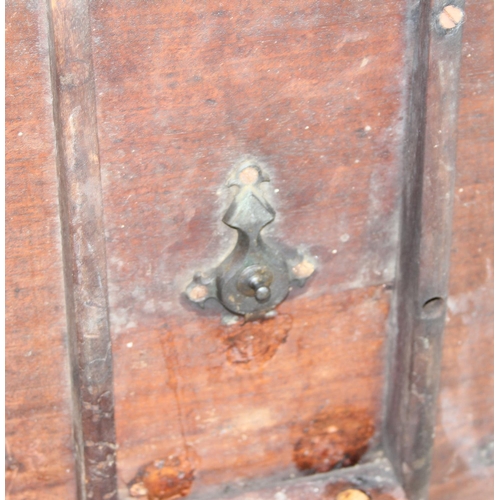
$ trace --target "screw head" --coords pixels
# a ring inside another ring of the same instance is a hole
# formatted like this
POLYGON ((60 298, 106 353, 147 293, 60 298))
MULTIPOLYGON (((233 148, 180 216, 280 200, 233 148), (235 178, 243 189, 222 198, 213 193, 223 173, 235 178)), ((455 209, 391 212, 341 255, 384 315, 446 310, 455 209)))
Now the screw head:
POLYGON ((208 293, 208 289, 206 286, 202 285, 195 285, 194 287, 189 290, 188 295, 189 299, 194 302, 200 302, 204 301, 207 297, 208 293))
POLYGON ((259 172, 255 167, 251 166, 249 166, 242 170, 239 175, 239 180, 245 185, 247 185, 256 184, 259 178, 259 172))
POLYGON ((360 490, 356 489, 348 489, 341 492, 337 495, 335 500, 370 500, 370 497, 364 492, 360 490))
POLYGON ((292 270, 296 278, 300 279, 304 279, 310 277, 314 271, 315 267, 313 263, 305 259, 304 260, 295 266, 294 266, 292 270))
POLYGON ((456 27, 462 23, 464 16, 463 10, 458 7, 454 5, 446 5, 440 13, 438 18, 441 28, 447 31, 452 29, 456 27))

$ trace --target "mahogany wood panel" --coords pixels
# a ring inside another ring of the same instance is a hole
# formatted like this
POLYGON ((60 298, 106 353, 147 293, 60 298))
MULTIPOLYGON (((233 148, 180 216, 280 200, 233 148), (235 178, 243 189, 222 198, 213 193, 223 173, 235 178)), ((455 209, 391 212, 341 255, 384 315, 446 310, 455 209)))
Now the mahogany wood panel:
POLYGON ((71 433, 69 370, 65 340, 65 315, 54 145, 45 2, 27 2, 10 0, 6 9, 6 449, 6 495, 9 500, 31 500, 74 499, 76 495, 71 433))
POLYGON ((327 406, 364 409, 375 423, 374 445, 378 440, 384 376, 384 342, 390 295, 382 287, 393 282, 396 257, 403 104, 406 4, 397 1, 323 3, 303 0, 292 2, 168 2, 148 3, 99 1, 91 3, 99 135, 106 228, 111 327, 114 353, 119 476, 122 486, 132 480, 139 468, 158 460, 158 468, 167 467, 168 457, 176 454, 181 465, 190 454, 196 474, 192 494, 227 481, 267 476, 282 477, 293 471, 294 424, 306 422, 327 406), (234 233, 222 225, 221 216, 232 194, 223 186, 232 168, 248 155, 260 161, 273 179, 268 194, 279 215, 267 234, 293 246, 304 244, 318 257, 319 269, 306 288, 292 295, 280 308, 278 318, 260 327, 220 325, 220 309, 215 306, 203 312, 191 306, 181 297, 194 272, 212 266, 232 247, 234 233), (244 328, 266 335, 264 344, 244 328), (270 357, 259 364, 259 355, 270 357))
POLYGON ((430 499, 439 500, 493 498, 493 228, 493 0, 483 0, 476 2, 467 2, 462 57, 459 125, 453 235, 453 245, 451 257, 450 292, 444 343, 439 409, 437 421, 430 499))

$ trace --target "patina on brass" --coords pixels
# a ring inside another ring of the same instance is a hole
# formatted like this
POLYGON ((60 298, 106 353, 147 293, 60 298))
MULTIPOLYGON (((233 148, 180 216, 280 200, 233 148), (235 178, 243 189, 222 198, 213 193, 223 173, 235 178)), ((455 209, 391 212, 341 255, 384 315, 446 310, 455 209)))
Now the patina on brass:
POLYGON ((225 224, 238 231, 238 240, 232 252, 218 267, 206 273, 197 273, 187 288, 186 295, 193 302, 203 307, 206 300, 213 298, 217 300, 229 311, 235 314, 256 317, 262 316, 271 311, 286 298, 293 284, 303 286, 306 280, 313 274, 315 267, 314 259, 300 251, 280 248, 266 240, 261 235, 262 229, 275 219, 275 211, 265 198, 260 188, 261 182, 269 182, 269 178, 259 165, 247 163, 238 169, 228 185, 239 187, 238 192, 222 219, 225 224))

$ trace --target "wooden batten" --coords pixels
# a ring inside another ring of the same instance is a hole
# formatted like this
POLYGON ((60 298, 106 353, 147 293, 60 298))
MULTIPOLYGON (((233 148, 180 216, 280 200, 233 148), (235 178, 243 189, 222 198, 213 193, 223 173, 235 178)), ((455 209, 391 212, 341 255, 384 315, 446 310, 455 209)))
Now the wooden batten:
POLYGON ((99 152, 96 124, 95 87, 88 6, 87 2, 69 0, 48 3, 49 36, 54 117, 56 136, 60 215, 61 219, 67 317, 67 331, 71 365, 74 443, 76 457, 78 498, 117 499, 116 482, 114 408, 111 344, 109 332, 105 245, 101 193, 99 152))
MULTIPOLYGON (((411 54, 408 61, 410 72, 405 140, 403 144, 405 163, 403 171, 399 263, 396 284, 395 336, 389 361, 387 414, 385 421, 385 448, 410 500, 426 499, 430 475, 443 334, 445 323, 451 241, 453 197, 461 47, 462 17, 454 27, 443 27, 440 22, 440 16, 447 3, 443 1, 429 2, 417 2, 409 16, 411 54)), ((464 9, 463 1, 454 3, 458 9, 464 9)))

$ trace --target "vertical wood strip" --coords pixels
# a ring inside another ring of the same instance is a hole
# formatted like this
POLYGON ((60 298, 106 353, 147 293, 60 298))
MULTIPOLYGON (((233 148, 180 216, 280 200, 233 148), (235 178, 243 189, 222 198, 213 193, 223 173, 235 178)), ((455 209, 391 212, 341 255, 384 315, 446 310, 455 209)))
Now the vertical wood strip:
POLYGON ((387 413, 384 420, 383 439, 387 455, 391 461, 398 478, 408 486, 407 482, 403 481, 403 458, 410 450, 405 449, 406 420, 408 411, 411 381, 410 379, 413 336, 415 332, 415 316, 418 291, 418 283, 419 273, 418 258, 421 230, 422 196, 427 84, 429 41, 428 21, 430 17, 430 0, 409 3, 408 24, 408 52, 406 57, 409 70, 408 95, 406 106, 406 117, 402 156, 405 160, 402 177, 400 233, 399 237, 400 245, 396 278, 395 329, 395 338, 391 339, 389 360, 387 413))
MULTIPOLYGON (((408 160, 404 168, 402 196, 399 264, 396 288, 396 336, 393 347, 389 379, 388 406, 384 435, 386 450, 410 500, 424 500, 427 496, 430 473, 443 334, 445 323, 451 242, 453 197, 461 39, 461 24, 447 30, 439 24, 439 15, 448 2, 440 0, 434 2, 422 1, 417 3, 410 15, 414 52, 412 58, 408 112, 405 135, 404 154, 408 160)), ((458 1, 453 4, 463 10, 464 2, 458 1)))
POLYGON ((96 120, 95 85, 93 68, 89 6, 87 0, 51 0, 48 6, 51 70, 59 184, 59 198, 62 232, 68 340, 70 355, 73 408, 73 422, 77 472, 78 494, 80 499, 108 500, 117 498, 114 410, 111 343, 109 329, 105 247, 98 142, 96 120))

